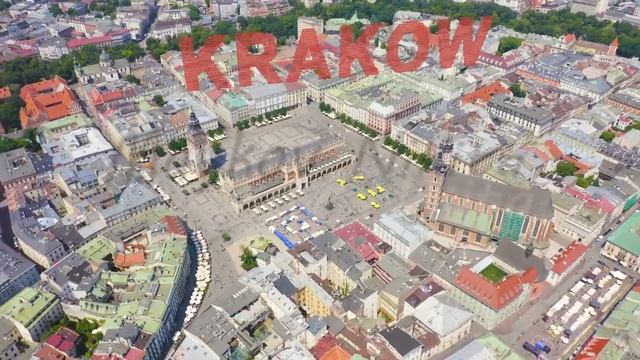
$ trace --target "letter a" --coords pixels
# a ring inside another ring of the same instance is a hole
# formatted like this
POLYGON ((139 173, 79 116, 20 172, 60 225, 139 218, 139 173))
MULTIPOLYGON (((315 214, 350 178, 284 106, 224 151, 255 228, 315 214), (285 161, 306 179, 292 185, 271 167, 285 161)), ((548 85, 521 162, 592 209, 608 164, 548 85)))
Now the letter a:
POLYGON ((294 82, 299 81, 302 70, 315 70, 319 79, 329 79, 331 75, 316 35, 314 29, 304 29, 301 34, 296 50, 292 66, 292 69, 287 78, 287 82, 294 82), (307 60, 307 55, 309 54, 311 59, 307 60))

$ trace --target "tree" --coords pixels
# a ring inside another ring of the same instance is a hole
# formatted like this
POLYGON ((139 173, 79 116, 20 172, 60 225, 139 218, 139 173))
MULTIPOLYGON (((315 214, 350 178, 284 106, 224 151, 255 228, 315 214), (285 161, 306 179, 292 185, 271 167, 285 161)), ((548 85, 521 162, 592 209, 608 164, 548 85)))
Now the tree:
POLYGON ((556 174, 563 177, 569 176, 573 176, 577 170, 577 167, 572 163, 565 161, 560 161, 556 166, 556 174))
POLYGON ((632 124, 628 126, 623 130, 626 132, 627 132, 633 129, 638 130, 640 130, 640 121, 637 121, 632 124))
POLYGON ((212 138, 213 138, 217 135, 221 135, 224 133, 224 129, 220 127, 219 127, 215 129, 211 129, 207 131, 207 135, 212 138))
POLYGON ((351 26, 353 33, 353 39, 355 39, 359 38, 360 35, 364 26, 364 25, 362 22, 358 21, 354 23, 351 26))
POLYGON ((214 153, 214 154, 218 154, 222 152, 224 150, 222 150, 220 141, 216 141, 218 140, 211 142, 211 147, 214 153))
POLYGON ((141 83, 139 79, 135 76, 133 74, 129 74, 126 76, 126 80, 130 83, 133 83, 139 85, 141 83))
POLYGON ((155 150, 155 152, 158 157, 162 157, 166 156, 166 153, 163 147, 161 146, 156 146, 154 150, 155 150))
POLYGON ((526 93, 521 87, 519 83, 513 83, 509 88, 512 93, 515 97, 523 98, 526 97, 526 93))
POLYGON ((257 267, 257 260, 256 258, 247 247, 243 247, 243 251, 241 256, 240 257, 242 263, 241 265, 244 270, 248 271, 256 267, 257 267))
POLYGON ((409 149, 403 144, 399 144, 397 147, 396 151, 401 155, 405 154, 405 152, 409 149))
POLYGON ((604 140, 605 142, 610 143, 614 138, 615 140, 616 135, 614 132, 610 131, 603 131, 601 135, 600 134, 600 139, 604 140))
POLYGON ((231 236, 227 233, 225 231, 222 235, 223 241, 227 242, 231 240, 231 236))
POLYGON ((189 11, 189 16, 192 21, 198 21, 201 19, 201 15, 199 10, 198 7, 192 4, 190 4, 188 5, 189 11))
POLYGON ((12 3, 8 1, 2 0, 0 0, 0 11, 3 11, 9 8, 10 7, 12 3))
POLYGON ((519 48, 522 43, 524 40, 520 38, 509 36, 504 37, 500 38, 499 47, 497 53, 497 55, 501 55, 511 50, 519 48))
POLYGON ((172 163, 173 166, 177 168, 179 168, 181 165, 179 161, 175 160, 172 163))
POLYGON ((153 102, 157 105, 163 107, 166 103, 162 96, 163 95, 158 94, 153 97, 153 102))
POLYGON ((173 151, 181 151, 187 145, 186 143, 186 139, 184 138, 178 138, 180 139, 175 139, 170 141, 168 145, 168 148, 173 151))
POLYGON ((580 176, 577 180, 576 185, 582 188, 586 188, 591 185, 594 181, 594 180, 593 176, 587 177, 580 176))
POLYGON ((62 14, 62 11, 57 3, 53 3, 55 4, 50 5, 48 9, 51 14, 55 17, 56 17, 62 14))
POLYGON ((209 172, 208 178, 208 182, 211 184, 217 184, 219 180, 219 175, 218 171, 214 170, 213 170, 209 172))
POLYGON ((393 145, 395 141, 389 136, 387 136, 384 141, 384 145, 388 146, 392 146, 393 145))

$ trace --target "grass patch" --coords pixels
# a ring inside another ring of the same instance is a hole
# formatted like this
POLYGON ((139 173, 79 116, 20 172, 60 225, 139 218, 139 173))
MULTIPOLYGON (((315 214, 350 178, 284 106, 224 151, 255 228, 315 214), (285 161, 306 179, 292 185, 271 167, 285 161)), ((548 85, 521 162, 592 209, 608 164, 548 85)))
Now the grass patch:
POLYGON ((507 273, 495 265, 494 264, 490 264, 480 272, 480 274, 490 281, 495 284, 499 283, 506 275, 507 277, 507 273))

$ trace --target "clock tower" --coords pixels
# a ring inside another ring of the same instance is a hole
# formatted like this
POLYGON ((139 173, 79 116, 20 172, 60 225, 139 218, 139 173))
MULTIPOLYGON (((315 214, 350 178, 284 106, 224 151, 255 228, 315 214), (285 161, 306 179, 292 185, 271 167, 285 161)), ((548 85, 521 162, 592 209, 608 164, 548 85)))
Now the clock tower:
POLYGON ((211 160, 211 155, 207 137, 198 120, 194 112, 191 112, 188 124, 188 129, 187 142, 189 161, 191 167, 200 178, 209 169, 211 160))

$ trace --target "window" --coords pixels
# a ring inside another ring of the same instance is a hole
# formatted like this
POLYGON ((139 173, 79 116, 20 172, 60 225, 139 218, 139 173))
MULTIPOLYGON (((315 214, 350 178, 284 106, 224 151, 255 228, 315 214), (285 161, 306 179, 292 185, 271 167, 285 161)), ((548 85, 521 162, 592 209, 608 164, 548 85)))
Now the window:
POLYGON ((532 237, 537 237, 541 221, 539 220, 541 219, 537 219, 534 226, 532 233, 532 237))
POLYGON ((529 218, 530 220, 529 216, 526 216, 524 222, 523 227, 522 225, 521 233, 525 234, 524 233, 526 232, 529 222, 529 218))
POLYGON ((450 235, 454 235, 455 233, 456 228, 454 226, 450 226, 450 235))
POLYGON ((440 223, 438 229, 439 232, 444 232, 444 224, 440 223))

